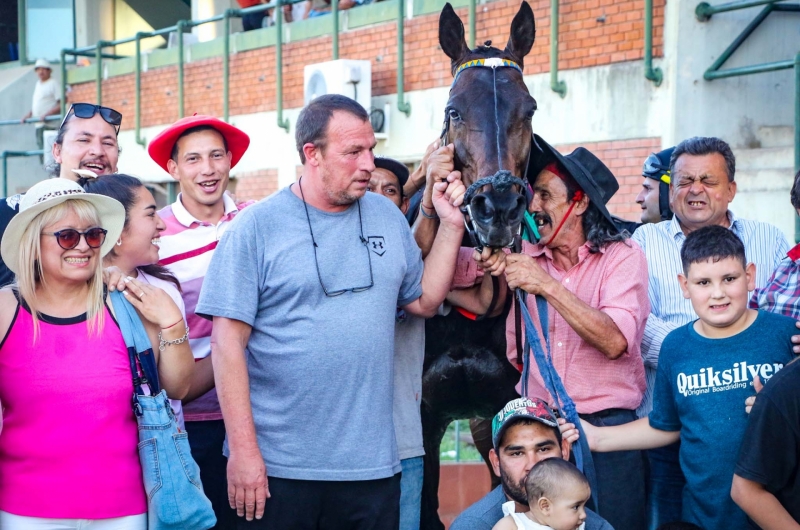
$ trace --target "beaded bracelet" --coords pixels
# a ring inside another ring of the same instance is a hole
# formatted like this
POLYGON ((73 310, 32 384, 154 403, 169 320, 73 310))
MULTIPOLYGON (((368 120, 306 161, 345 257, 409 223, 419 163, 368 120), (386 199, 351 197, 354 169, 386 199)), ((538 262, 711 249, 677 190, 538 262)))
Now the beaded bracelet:
POLYGON ((423 204, 421 202, 420 205, 420 212, 421 214, 424 218, 433 220, 434 219, 438 219, 438 215, 435 211, 435 209, 434 208, 434 212, 431 216, 425 212, 425 208, 423 204))
POLYGON ((159 344, 159 351, 164 351, 168 345, 178 345, 183 343, 188 340, 189 332, 189 327, 187 324, 186 330, 183 336, 177 339, 171 340, 163 340, 161 330, 158 334, 159 344))

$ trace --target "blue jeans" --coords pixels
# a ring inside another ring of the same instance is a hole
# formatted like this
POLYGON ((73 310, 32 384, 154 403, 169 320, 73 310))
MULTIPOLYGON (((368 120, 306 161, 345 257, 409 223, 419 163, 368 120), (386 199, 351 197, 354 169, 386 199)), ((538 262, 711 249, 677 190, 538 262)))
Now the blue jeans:
POLYGON ((225 530, 235 528, 237 518, 236 511, 230 508, 227 491, 227 460, 221 451, 225 437, 225 429, 223 420, 212 420, 210 421, 186 421, 185 424, 192 456, 199 467, 201 480, 205 494, 211 502, 218 524, 212 528, 215 530, 225 530))
POLYGON ((402 472, 400 486, 401 491, 400 502, 400 530, 419 530, 420 525, 421 500, 423 481, 423 456, 401 460, 402 472))
MULTIPOLYGON (((617 530, 637 530, 645 528, 646 521, 645 504, 645 459, 642 451, 619 451, 607 453, 592 453, 597 481, 598 514, 617 530)), ((608 409, 591 414, 580 414, 581 418, 596 426, 609 426, 625 424, 637 420, 634 410, 608 409)))
POLYGON ((682 520, 682 493, 686 482, 680 466, 679 457, 680 442, 668 446, 647 451, 649 467, 647 511, 648 520, 647 525, 648 530, 655 530, 663 524, 682 520))

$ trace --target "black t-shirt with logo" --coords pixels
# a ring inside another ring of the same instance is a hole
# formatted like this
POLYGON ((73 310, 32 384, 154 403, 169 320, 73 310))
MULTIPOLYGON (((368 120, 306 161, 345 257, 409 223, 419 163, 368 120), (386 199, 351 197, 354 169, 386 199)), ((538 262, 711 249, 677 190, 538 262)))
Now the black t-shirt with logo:
MULTIPOLYGON (((19 211, 19 202, 23 196, 15 195, 10 197, 0 199, 0 240, 11 220, 19 211)), ((7 267, 0 256, 0 288, 14 282, 14 275, 7 267)))
MULTIPOLYGON (((763 485, 767 491, 773 494, 782 505, 796 521, 800 522, 800 360, 789 364, 774 376, 770 380, 759 394, 751 411, 735 471, 741 477, 763 485)), ((758 527, 751 523, 752 528, 758 527)))

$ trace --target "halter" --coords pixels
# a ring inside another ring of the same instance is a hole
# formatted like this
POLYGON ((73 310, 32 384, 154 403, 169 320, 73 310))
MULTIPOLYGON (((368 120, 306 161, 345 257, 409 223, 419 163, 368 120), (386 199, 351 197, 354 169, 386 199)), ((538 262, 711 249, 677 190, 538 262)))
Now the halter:
MULTIPOLYGON (((522 178, 515 176, 508 170, 502 168, 502 161, 500 149, 500 137, 499 118, 497 110, 497 97, 496 78, 497 68, 514 68, 522 74, 522 67, 517 63, 508 59, 495 57, 489 58, 474 59, 461 64, 456 70, 451 87, 451 92, 461 73, 470 68, 491 68, 493 72, 493 89, 495 116, 498 170, 494 175, 481 178, 469 186, 465 193, 461 211, 464 216, 464 221, 466 230, 474 247, 480 252, 485 245, 478 234, 473 218, 470 204, 473 197, 486 185, 491 185, 496 190, 502 193, 508 191, 515 185, 519 186, 523 196, 527 187, 527 178, 528 164, 530 160, 530 149, 525 166, 525 172, 522 178)), ((448 137, 450 121, 446 108, 441 135, 442 145, 446 145, 450 142, 448 137)))

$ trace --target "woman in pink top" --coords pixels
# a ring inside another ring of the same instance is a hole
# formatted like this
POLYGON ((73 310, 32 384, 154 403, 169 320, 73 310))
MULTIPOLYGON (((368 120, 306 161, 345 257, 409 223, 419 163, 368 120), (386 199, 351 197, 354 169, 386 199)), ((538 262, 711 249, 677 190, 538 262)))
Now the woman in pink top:
MULTIPOLYGON (((125 209, 125 223, 122 234, 112 249, 102 260, 107 270, 108 289, 112 291, 118 288, 124 291, 126 278, 134 278, 165 291, 176 304, 185 320, 185 307, 181 293, 180 281, 166 268, 158 264, 160 235, 167 227, 157 212, 156 202, 152 194, 137 178, 124 174, 102 175, 95 178, 81 178, 78 182, 89 193, 103 195, 119 201, 125 209)), ((170 400, 181 430, 185 428, 181 403, 179 399, 170 400)), ((145 326, 152 337, 157 337, 158 329, 156 325, 145 322, 145 326)))
MULTIPOLYGON (((16 275, 16 284, 0 291, 0 397, 4 410, 4 423, 0 441, 0 528, 146 530, 147 498, 137 451, 137 425, 130 405, 133 391, 127 348, 105 298, 102 280, 102 257, 109 252, 122 233, 125 217, 123 205, 107 197, 85 193, 79 185, 65 179, 52 179, 38 183, 23 197, 19 213, 8 226, 0 246, 3 260, 16 275)), ((144 318, 159 329, 165 342, 181 338, 187 332, 180 312, 166 292, 134 279, 127 282, 126 296, 144 318)), ((186 394, 194 362, 187 343, 166 346, 160 356, 155 342, 161 386, 176 399, 186 394)))

